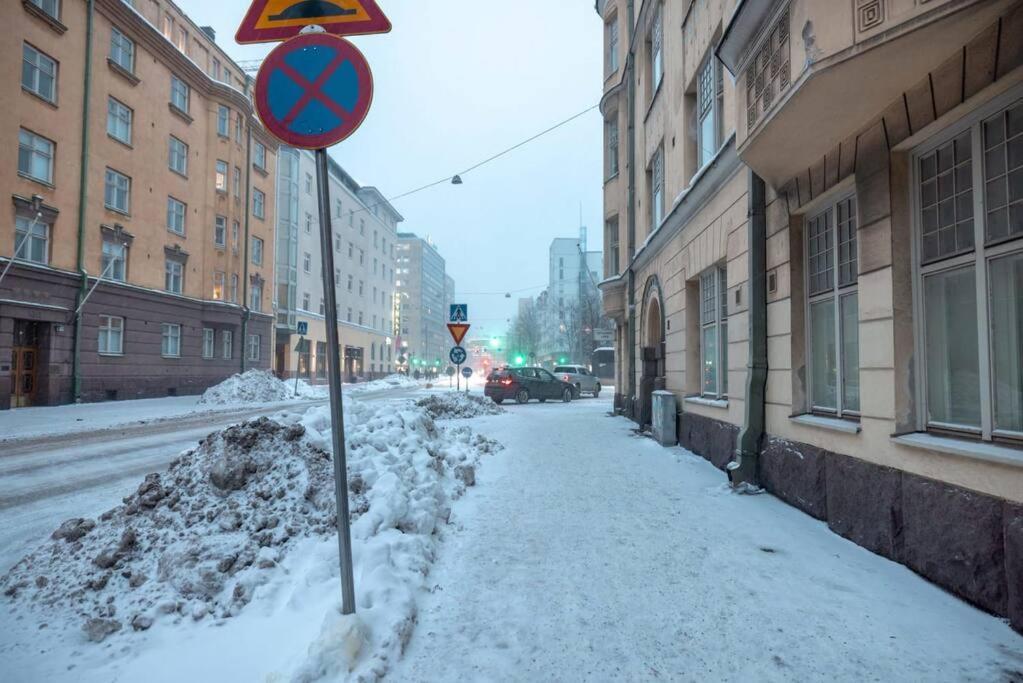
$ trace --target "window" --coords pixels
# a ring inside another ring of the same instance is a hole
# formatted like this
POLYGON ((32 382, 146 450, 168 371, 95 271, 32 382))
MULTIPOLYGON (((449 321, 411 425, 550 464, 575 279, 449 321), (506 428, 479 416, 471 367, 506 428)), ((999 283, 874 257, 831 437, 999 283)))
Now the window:
POLYGON ((188 113, 189 109, 190 95, 190 87, 182 80, 176 76, 171 75, 171 88, 170 103, 181 112, 188 113))
POLYGON ((32 4, 41 9, 41 10, 55 19, 59 19, 59 0, 29 0, 32 4))
POLYGON ((203 328, 203 338, 202 357, 205 359, 213 359, 215 355, 215 330, 210 328, 203 328))
POLYGON ((619 67, 619 30, 617 13, 605 24, 605 30, 607 50, 607 74, 610 75, 617 71, 619 67))
POLYGON ((326 378, 327 374, 329 357, 327 351, 327 346, 326 342, 317 342, 316 347, 316 376, 321 379, 326 378))
POLYGON ((701 361, 701 395, 708 398, 722 399, 727 397, 728 389, 728 377, 727 292, 726 270, 722 267, 716 267, 702 274, 700 281, 700 313, 701 335, 700 341, 701 361))
POLYGON ((15 221, 15 240, 17 247, 15 258, 45 265, 48 261, 48 248, 49 226, 43 222, 18 215, 15 221))
POLYGON ((233 182, 233 194, 236 199, 240 199, 241 173, 241 169, 235 165, 234 169, 233 182))
POLYGON ((233 332, 229 330, 222 331, 222 355, 223 359, 229 359, 233 358, 233 332))
POLYGON ((133 73, 134 69, 135 43, 116 28, 112 28, 110 52, 109 58, 115 64, 127 71, 133 73))
POLYGON ((324 298, 320 297, 319 308, 319 315, 322 315, 321 316, 325 314, 325 302, 324 298))
POLYGON ((105 191, 104 198, 106 208, 123 213, 128 213, 130 209, 130 190, 131 180, 126 176, 112 169, 107 168, 105 174, 105 191))
POLYGON ((174 34, 173 28, 175 23, 173 17, 169 14, 164 14, 163 28, 162 33, 166 39, 171 40, 174 34))
POLYGON ((188 166, 188 147, 185 143, 173 136, 169 137, 169 168, 173 171, 183 176, 187 176, 188 166))
POLYGON ((235 141, 238 145, 242 143, 243 135, 243 129, 242 116, 240 112, 237 112, 235 119, 235 141))
POLYGON ((312 232, 313 217, 310 213, 306 213, 305 228, 305 232, 310 235, 312 232))
POLYGON ((19 129, 18 174, 48 184, 53 184, 53 168, 55 144, 49 140, 24 129, 19 129))
POLYGON ((215 188, 217 192, 227 193, 228 189, 228 162, 221 160, 217 160, 215 166, 215 188))
POLYGON ((249 308, 254 311, 259 312, 262 310, 262 292, 263 288, 261 283, 257 282, 250 287, 250 303, 249 308))
POLYGON ((239 276, 236 274, 232 274, 230 279, 229 302, 236 304, 239 302, 239 276))
POLYGON ((235 220, 236 221, 232 221, 232 248, 237 251, 239 243, 240 226, 239 221, 235 220))
POLYGON ((255 265, 263 265, 263 239, 256 237, 252 237, 252 263, 255 265))
POLYGON ((306 193, 311 195, 313 192, 313 176, 307 173, 305 177, 305 187, 306 193))
POLYGON ((664 70, 663 53, 663 6, 659 4, 654 13, 654 17, 647 40, 647 46, 649 57, 649 76, 651 85, 650 96, 651 100, 658 90, 663 79, 664 70))
POLYGON ((648 172, 651 230, 657 230, 664 218, 664 160, 663 145, 655 153, 648 172))
POLYGON ((723 96, 723 84, 721 64, 712 53, 699 73, 697 87, 697 107, 698 125, 697 129, 698 147, 698 163, 701 168, 712 160, 716 154, 720 145, 722 124, 723 96))
POLYGON ((189 35, 187 31, 184 27, 178 27, 176 45, 181 52, 187 54, 188 46, 188 41, 189 35))
POLYGON ((104 235, 102 243, 101 277, 117 281, 124 282, 126 278, 127 247, 123 242, 117 241, 115 237, 104 235))
POLYGON ((310 294, 307 292, 303 293, 302 310, 306 311, 310 311, 311 299, 310 294))
POLYGON ((254 147, 254 165, 261 170, 266 170, 266 148, 261 142, 255 142, 254 147))
POLYGON ((218 105, 217 124, 217 132, 219 136, 227 138, 230 137, 230 109, 226 106, 222 105, 218 105))
POLYGON ((226 248, 227 236, 227 217, 219 215, 215 217, 214 241, 215 247, 222 249, 226 248))
POLYGON ((221 63, 218 58, 213 57, 211 64, 211 75, 214 80, 220 81, 222 76, 221 71, 221 63))
POLYGON ((349 209, 349 214, 348 218, 349 218, 348 222, 350 227, 354 227, 354 210, 349 209))
POLYGON ((360 224, 359 231, 360 235, 365 235, 365 221, 364 219, 360 219, 360 224))
POLYGON ((98 340, 98 353, 102 355, 121 355, 123 351, 124 318, 106 315, 99 315, 98 340))
POLYGON ((185 235, 186 215, 186 205, 173 197, 168 196, 167 203, 167 229, 171 232, 181 235, 185 235))
POLYGON ((353 290, 354 282, 354 278, 350 273, 348 276, 347 285, 347 290, 350 292, 354 291, 353 290))
POLYGON ((226 282, 226 274, 221 271, 215 271, 213 275, 213 287, 212 298, 216 301, 223 301, 224 299, 226 282))
POLYGON ((162 323, 161 353, 163 357, 180 357, 181 353, 181 326, 177 324, 162 323))
POLYGON ((133 114, 132 110, 122 103, 112 97, 108 97, 108 106, 107 131, 109 136, 125 144, 131 145, 132 135, 132 126, 133 114))
POLYGON ((172 293, 182 294, 183 289, 184 267, 181 262, 169 259, 165 259, 165 290, 172 293))
POLYGON ((764 39, 747 68, 745 76, 747 120, 748 129, 752 130, 763 115, 771 108, 772 104, 780 99, 779 95, 787 88, 790 82, 791 73, 789 30, 789 12, 786 8, 764 39))
POLYGON ((253 189, 253 214, 256 218, 263 219, 265 218, 265 193, 258 189, 253 189))
POLYGON ((261 336, 254 334, 249 336, 248 345, 248 361, 259 361, 261 354, 261 336))
POLYGON ((311 254, 307 252, 303 256, 303 270, 306 274, 311 272, 311 254))
POLYGON ((605 277, 612 277, 619 274, 620 270, 620 239, 619 218, 616 216, 607 220, 605 226, 608 257, 605 264, 605 277))
POLYGON ((343 206, 341 200, 337 200, 336 203, 336 217, 340 218, 343 214, 343 206))
POLYGON ((1023 100, 1017 100, 1001 110, 974 121, 968 127, 952 131, 915 157, 919 258, 919 300, 922 322, 920 338, 923 361, 924 427, 978 435, 987 441, 996 438, 1023 439, 1023 278, 1023 100))
POLYGON ((809 220, 806 227, 807 261, 809 380, 810 410, 843 416, 859 414, 860 406, 858 328, 857 202, 854 196, 837 202, 809 220))
POLYGON ((22 81, 22 88, 52 103, 56 101, 57 64, 55 60, 26 43, 23 46, 22 81))
POLYGON ((619 125, 616 111, 613 117, 605 122, 605 130, 607 149, 607 179, 615 177, 619 172, 619 125))
POLYGON ((354 246, 352 242, 348 242, 348 256, 351 260, 353 258, 354 250, 354 246))

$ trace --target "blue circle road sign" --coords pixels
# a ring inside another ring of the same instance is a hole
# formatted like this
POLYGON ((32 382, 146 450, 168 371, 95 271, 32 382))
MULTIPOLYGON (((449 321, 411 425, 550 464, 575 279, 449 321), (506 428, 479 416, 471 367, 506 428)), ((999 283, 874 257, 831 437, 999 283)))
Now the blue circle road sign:
POLYGON ((471 378, 473 374, 473 369, 468 367, 467 367, 462 370, 462 376, 467 379, 471 378))
POLYGON ((450 354, 450 361, 456 365, 461 365, 467 360, 467 352, 462 346, 457 346, 452 348, 450 354))
POLYGON ((332 35, 320 33, 308 33, 292 38, 274 49, 262 64, 255 85, 255 107, 260 119, 269 132, 285 144, 300 148, 313 149, 328 147, 349 137, 361 124, 369 110, 373 95, 373 80, 368 63, 360 51, 347 41, 332 35))

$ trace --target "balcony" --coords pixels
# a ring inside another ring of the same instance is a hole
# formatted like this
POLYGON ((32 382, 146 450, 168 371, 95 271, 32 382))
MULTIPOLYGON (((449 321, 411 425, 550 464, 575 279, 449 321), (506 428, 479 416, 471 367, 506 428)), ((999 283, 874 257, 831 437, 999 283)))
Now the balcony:
POLYGON ((841 147, 845 157, 845 143, 896 102, 959 55, 959 73, 951 63, 943 73, 968 93, 965 82, 982 77, 969 71, 994 70, 997 30, 977 49, 991 53, 989 59, 962 60, 963 47, 983 38, 1014 3, 1010 0, 994 2, 912 2, 908 0, 854 0, 852 13, 845 5, 839 13, 833 0, 792 0, 788 2, 760 3, 747 0, 735 10, 718 47, 717 55, 736 78, 739 111, 746 112, 737 123, 737 147, 740 157, 768 182, 778 188, 841 147))

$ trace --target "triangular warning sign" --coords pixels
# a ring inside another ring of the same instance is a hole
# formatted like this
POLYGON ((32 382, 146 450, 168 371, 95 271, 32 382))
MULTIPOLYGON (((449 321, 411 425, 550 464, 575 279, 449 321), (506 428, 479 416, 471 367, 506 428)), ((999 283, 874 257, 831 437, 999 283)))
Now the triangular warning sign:
POLYGON ((326 32, 340 36, 379 33, 388 33, 392 27, 390 22, 380 9, 376 0, 254 0, 236 34, 236 40, 239 44, 281 41, 298 35, 305 26, 320 25, 326 32))
POLYGON ((470 329, 470 325, 464 324, 449 323, 447 326, 455 344, 460 345, 470 329))

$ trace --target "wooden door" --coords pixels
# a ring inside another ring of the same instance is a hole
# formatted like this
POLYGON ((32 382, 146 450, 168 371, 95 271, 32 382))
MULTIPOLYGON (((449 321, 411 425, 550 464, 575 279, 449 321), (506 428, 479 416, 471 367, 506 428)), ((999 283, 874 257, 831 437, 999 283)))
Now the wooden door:
POLYGON ((11 408, 28 407, 34 405, 37 393, 39 352, 38 343, 38 323, 27 321, 15 321, 14 341, 11 373, 12 387, 11 408))

